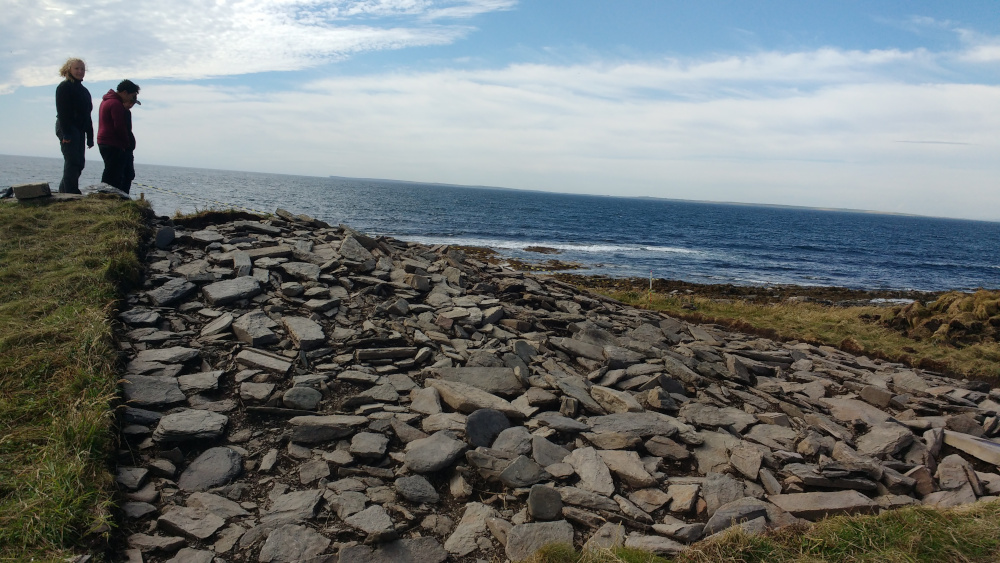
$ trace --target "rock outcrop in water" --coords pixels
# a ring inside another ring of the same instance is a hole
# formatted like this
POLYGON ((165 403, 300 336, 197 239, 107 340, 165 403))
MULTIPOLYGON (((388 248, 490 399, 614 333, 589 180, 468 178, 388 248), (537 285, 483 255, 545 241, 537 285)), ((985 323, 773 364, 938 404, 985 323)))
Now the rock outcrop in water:
POLYGON ((824 347, 759 339, 631 308, 551 279, 533 277, 467 258, 460 252, 370 236, 278 210, 278 218, 221 222, 193 232, 161 226, 149 255, 146 283, 120 315, 126 368, 121 419, 124 442, 117 474, 128 531, 126 555, 133 561, 372 561, 415 562, 522 559, 549 541, 592 547, 623 544, 668 554, 736 524, 751 532, 837 514, 869 513, 920 503, 946 507, 993 497, 1000 491, 1000 445, 988 439, 1000 433, 1000 391, 824 347))

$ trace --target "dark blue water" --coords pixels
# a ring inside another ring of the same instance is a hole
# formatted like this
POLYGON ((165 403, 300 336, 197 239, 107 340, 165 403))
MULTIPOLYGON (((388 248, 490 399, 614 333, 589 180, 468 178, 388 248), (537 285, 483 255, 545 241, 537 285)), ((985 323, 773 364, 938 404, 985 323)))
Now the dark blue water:
MULTIPOLYGON (((551 257, 524 251, 527 246, 545 246, 562 251, 554 258, 588 265, 587 272, 622 277, 653 277, 704 283, 823 285, 865 289, 911 289, 931 291, 951 289, 1000 288, 1000 223, 866 213, 636 198, 620 198, 356 179, 328 178, 137 165, 137 181, 156 188, 133 186, 133 194, 144 192, 158 214, 165 215, 237 205, 264 212, 282 208, 337 224, 343 223, 374 235, 388 235, 417 242, 488 246, 508 256, 537 260, 551 257)), ((55 188, 61 173, 61 160, 0 155, 0 186, 33 181, 48 181, 55 188)), ((101 162, 90 160, 80 186, 99 182, 101 162)))

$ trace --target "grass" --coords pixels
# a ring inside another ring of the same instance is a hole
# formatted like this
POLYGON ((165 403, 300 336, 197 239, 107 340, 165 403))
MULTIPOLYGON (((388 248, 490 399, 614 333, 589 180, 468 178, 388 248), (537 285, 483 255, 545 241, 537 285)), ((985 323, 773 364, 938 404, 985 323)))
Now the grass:
POLYGON ((889 511, 876 516, 833 517, 809 526, 789 527, 754 536, 735 528, 714 539, 696 544, 688 551, 672 559, 657 557, 648 553, 623 548, 582 553, 560 545, 546 546, 526 563, 709 563, 895 563, 994 562, 1000 560, 1000 500, 947 510, 922 507, 913 507, 889 511))
POLYGON ((103 197, 90 197, 79 200, 37 205, 0 204, 0 560, 61 560, 84 549, 111 529, 111 480, 107 456, 114 444, 111 423, 112 403, 116 394, 116 348, 112 338, 111 317, 122 290, 137 281, 142 268, 136 256, 148 209, 144 204, 103 197))
POLYGON ((946 510, 923 507, 913 507, 885 512, 876 516, 836 517, 821 521, 805 529, 797 528, 779 530, 766 535, 752 536, 734 531, 716 541, 705 542, 675 561, 679 563, 737 562, 785 563, 789 562, 869 562, 874 563, 919 562, 991 562, 1000 560, 1000 502, 995 501, 946 510))
MULTIPOLYGON (((994 380, 1000 377, 1000 344, 990 338, 968 343, 940 338, 920 337, 912 338, 882 322, 901 316, 901 308, 869 307, 834 307, 806 302, 785 302, 774 304, 761 304, 740 300, 723 300, 630 291, 609 291, 606 295, 630 305, 660 311, 692 321, 715 323, 735 329, 783 340, 796 340, 837 347, 856 354, 882 358, 928 369, 966 377, 994 380)), ((925 309, 936 310, 942 308, 931 302, 925 309)), ((939 299, 951 302, 954 298, 947 294, 939 299)))

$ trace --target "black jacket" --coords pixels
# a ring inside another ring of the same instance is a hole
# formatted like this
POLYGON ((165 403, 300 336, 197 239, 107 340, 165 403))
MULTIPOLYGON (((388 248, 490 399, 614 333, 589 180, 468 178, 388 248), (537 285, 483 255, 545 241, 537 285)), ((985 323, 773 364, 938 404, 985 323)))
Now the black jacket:
POLYGON ((67 79, 58 85, 56 91, 56 103, 57 115, 56 134, 62 140, 78 130, 85 133, 88 145, 92 146, 94 141, 94 133, 91 115, 93 107, 91 95, 81 82, 67 79))

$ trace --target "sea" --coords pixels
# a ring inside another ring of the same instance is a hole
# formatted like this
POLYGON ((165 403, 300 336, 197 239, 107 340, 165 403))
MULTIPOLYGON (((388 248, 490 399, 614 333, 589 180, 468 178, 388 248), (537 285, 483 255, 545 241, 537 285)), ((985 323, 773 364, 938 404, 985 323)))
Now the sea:
MULTIPOLYGON (((660 278, 707 284, 833 286, 853 289, 938 291, 1000 288, 1000 223, 867 212, 648 198, 600 196, 385 180, 303 176, 137 164, 133 198, 143 194, 158 215, 235 208, 265 213, 283 209, 366 232, 421 243, 488 247, 509 258, 538 262, 554 259, 583 266, 576 273, 614 277, 660 278), (557 254, 540 254, 531 247, 553 249, 557 254)), ((61 175, 62 159, 0 155, 0 187, 45 180, 56 192, 61 175)), ((99 183, 102 163, 91 158, 81 180, 81 187, 99 183)))

